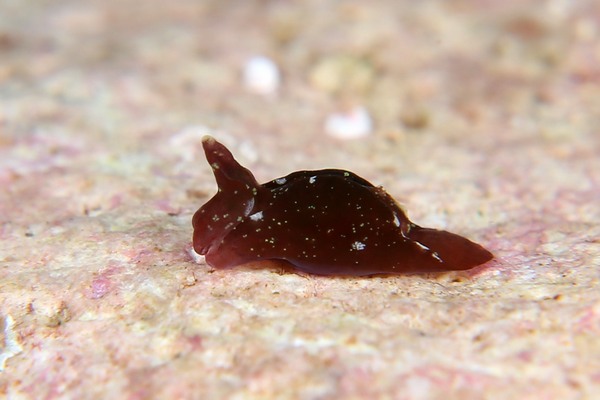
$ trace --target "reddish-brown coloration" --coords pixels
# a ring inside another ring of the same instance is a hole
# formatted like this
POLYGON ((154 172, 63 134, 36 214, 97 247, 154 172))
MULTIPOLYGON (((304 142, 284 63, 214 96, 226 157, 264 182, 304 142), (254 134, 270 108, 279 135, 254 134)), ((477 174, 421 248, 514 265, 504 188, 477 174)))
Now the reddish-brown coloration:
POLYGON ((206 256, 207 263, 216 268, 225 268, 260 260, 284 260, 300 271, 322 275, 363 275, 436 272, 469 269, 493 259, 493 255, 481 246, 453 233, 420 227, 411 222, 395 201, 382 189, 347 171, 330 169, 314 171, 300 171, 260 185, 249 170, 238 164, 228 149, 211 137, 204 137, 203 144, 207 159, 211 166, 219 188, 217 194, 196 212, 193 218, 194 235, 193 244, 196 252, 206 256))

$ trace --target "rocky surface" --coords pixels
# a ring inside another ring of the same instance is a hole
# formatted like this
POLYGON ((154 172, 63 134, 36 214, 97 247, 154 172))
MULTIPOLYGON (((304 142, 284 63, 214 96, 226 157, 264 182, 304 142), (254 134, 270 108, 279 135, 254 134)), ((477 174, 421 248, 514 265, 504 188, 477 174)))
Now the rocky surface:
POLYGON ((0 393, 13 398, 95 398, 312 399, 393 398, 397 399, 582 398, 600 391, 600 206, 600 44, 600 8, 595 1, 330 1, 72 1, 0 2, 0 393), (227 145, 263 182, 299 169, 346 168, 385 188, 405 206, 412 221, 468 236, 496 253, 496 261, 465 274, 360 278, 326 278, 283 273, 277 265, 265 264, 218 272, 194 261, 190 253, 191 214, 215 192, 214 181, 201 153, 201 137, 209 132, 227 145), (327 118, 359 107, 367 111, 372 122, 369 132, 352 139, 327 135, 327 118), (262 55, 278 66, 277 86, 258 92, 243 82, 244 64, 262 55))

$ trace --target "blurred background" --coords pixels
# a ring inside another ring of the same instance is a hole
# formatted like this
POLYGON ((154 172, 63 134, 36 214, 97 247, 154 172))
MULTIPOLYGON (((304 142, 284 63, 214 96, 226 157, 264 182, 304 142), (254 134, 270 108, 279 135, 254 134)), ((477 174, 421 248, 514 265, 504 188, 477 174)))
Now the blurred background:
POLYGON ((491 135, 500 143, 512 124, 524 125, 520 138, 526 137, 536 124, 544 138, 560 138, 568 127, 587 118, 598 118, 597 97, 599 65, 597 1, 418 1, 171 1, 40 1, 24 3, 6 0, 0 4, 0 85, 2 100, 0 115, 4 138, 35 130, 53 129, 68 122, 71 129, 139 145, 188 126, 200 125, 229 132, 237 137, 252 135, 286 144, 291 136, 303 136, 303 144, 322 140, 323 132, 343 138, 372 134, 398 141, 408 134, 435 134, 467 140, 472 136, 491 135), (327 125, 328 117, 351 114, 358 109, 366 111, 368 119, 361 126, 327 125), (253 58, 261 56, 272 65, 249 73, 253 58), (579 113, 565 98, 576 90, 579 113))
POLYGON ((598 391, 600 310, 598 238, 600 234, 600 2, 596 0, 308 0, 170 1, 95 0, 0 0, 0 329, 0 395, 28 398, 151 398, 435 398, 480 399, 485 392, 501 398, 592 398, 598 391), (402 276, 366 279, 318 278, 279 273, 268 266, 214 272, 190 257, 191 214, 215 193, 215 183, 200 146, 203 135, 215 135, 262 182, 302 169, 340 168, 352 171, 385 189, 407 209, 410 219, 421 225, 453 231, 477 241, 497 255, 494 264, 463 277, 402 276))

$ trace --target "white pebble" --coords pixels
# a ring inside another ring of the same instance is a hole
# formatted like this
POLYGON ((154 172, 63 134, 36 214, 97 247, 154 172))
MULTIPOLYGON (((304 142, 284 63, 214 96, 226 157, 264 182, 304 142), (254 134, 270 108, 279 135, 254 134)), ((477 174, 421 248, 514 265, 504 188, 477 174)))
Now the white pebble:
POLYGON ((269 58, 262 56, 255 56, 248 60, 244 68, 243 75, 244 84, 247 89, 256 93, 266 95, 273 94, 278 90, 280 83, 280 74, 279 69, 275 63, 269 58))
POLYGON ((196 264, 206 264, 205 257, 204 255, 201 255, 196 252, 193 247, 189 247, 191 248, 188 248, 188 253, 196 264))
POLYGON ((0 352, 0 372, 4 371, 6 367, 6 361, 11 358, 23 351, 23 349, 19 341, 19 337, 17 333, 13 328, 15 324, 13 319, 11 315, 6 315, 4 322, 4 343, 2 343, 2 352, 0 352))
POLYGON ((367 110, 363 107, 356 107, 347 112, 330 114, 327 118, 325 125, 325 129, 326 133, 339 139, 355 139, 367 136, 372 132, 372 120, 367 110))

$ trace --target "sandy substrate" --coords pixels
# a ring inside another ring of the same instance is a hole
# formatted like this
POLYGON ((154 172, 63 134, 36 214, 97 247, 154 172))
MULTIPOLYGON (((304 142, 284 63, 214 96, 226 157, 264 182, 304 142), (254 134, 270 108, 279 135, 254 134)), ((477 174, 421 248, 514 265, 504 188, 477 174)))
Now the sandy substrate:
POLYGON ((588 398, 600 392, 600 71, 600 7, 597 1, 419 1, 125 1, 0 2, 0 397, 42 399, 150 398, 255 399, 551 399, 588 398), (204 134, 214 134, 263 182, 302 169, 345 168, 383 186, 402 203, 415 223, 460 233, 488 247, 497 260, 466 273, 364 278, 314 277, 284 272, 272 263, 215 271, 190 257, 191 216, 217 189, 200 145, 204 134), (370 135, 352 140, 335 139, 324 132, 327 116, 357 106, 367 109, 374 126, 370 135), (281 70, 281 84, 273 94, 255 94, 241 80, 244 63, 256 54, 271 58, 281 70))

